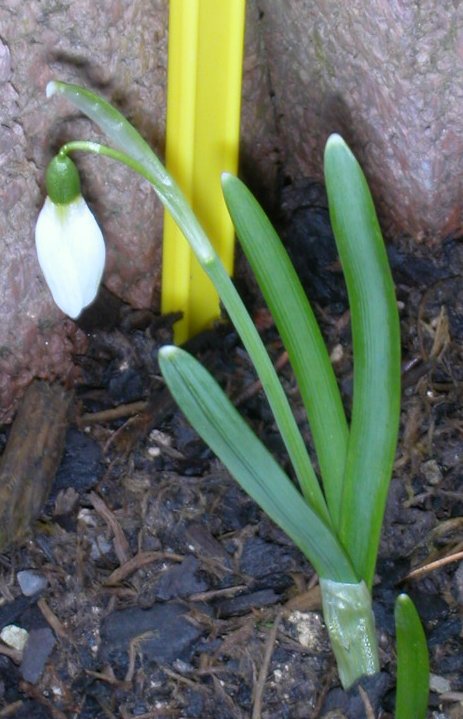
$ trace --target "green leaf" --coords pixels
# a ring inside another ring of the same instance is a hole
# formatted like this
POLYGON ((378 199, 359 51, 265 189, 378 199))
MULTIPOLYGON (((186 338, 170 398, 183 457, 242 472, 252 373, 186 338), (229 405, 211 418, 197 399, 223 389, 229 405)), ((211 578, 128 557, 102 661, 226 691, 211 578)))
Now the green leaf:
POLYGON ((371 588, 384 511, 396 447, 400 412, 400 328, 393 283, 384 243, 367 183, 358 162, 341 137, 333 134, 328 140, 325 151, 325 174, 331 221, 342 265, 348 291, 353 336, 354 380, 352 414, 343 491, 341 519, 339 528, 341 541, 348 550, 358 574, 371 588))
POLYGON ((273 317, 289 357, 307 413, 315 445, 328 506, 334 526, 338 525, 341 510, 342 488, 347 450, 348 429, 340 394, 327 350, 314 314, 292 263, 276 232, 261 207, 251 193, 241 181, 227 173, 222 180, 224 196, 241 244, 273 317))
POLYGON ((396 638, 397 642, 397 674, 396 707, 395 719, 425 719, 427 711, 429 688, 429 660, 425 634, 419 616, 411 599, 405 594, 400 594, 396 601, 395 608, 396 638))
POLYGON ((159 362, 162 374, 173 396, 189 421, 242 487, 285 532, 309 559, 320 576, 343 582, 357 583, 357 579, 349 561, 334 534, 308 505, 268 451, 253 433, 210 374, 191 356, 181 349, 167 345, 159 351, 159 362))

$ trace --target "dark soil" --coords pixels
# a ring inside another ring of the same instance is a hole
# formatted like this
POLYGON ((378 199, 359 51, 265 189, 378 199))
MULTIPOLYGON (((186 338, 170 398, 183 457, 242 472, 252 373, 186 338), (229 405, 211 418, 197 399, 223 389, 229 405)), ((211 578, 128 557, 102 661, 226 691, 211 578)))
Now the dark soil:
MULTIPOLYGON (((383 671, 347 693, 341 691, 321 616, 316 578, 309 563, 234 482, 176 409, 163 386, 156 363, 157 350, 170 336, 169 320, 119 307, 103 327, 99 310, 82 319, 91 339, 88 355, 76 359, 82 370, 82 383, 77 389, 74 420, 68 431, 64 456, 48 502, 27 540, 0 555, 0 628, 14 624, 30 632, 24 651, 12 651, 0 642, 0 716, 30 719, 174 718, 179 719, 291 719, 391 717, 393 713, 395 664, 393 613, 394 597, 405 588, 416 602, 427 632, 433 674, 429 716, 438 719, 463 717, 462 605, 463 601, 463 564, 445 559, 463 550, 462 433, 463 247, 450 240, 433 259, 430 252, 398 240, 390 252, 402 319, 404 391, 401 434, 377 571, 374 597, 383 671), (425 566, 424 573, 409 577, 410 570, 425 566), (436 569, 425 565, 443 559, 436 569)), ((328 223, 325 199, 318 186, 302 185, 285 189, 282 220, 283 234, 316 309, 349 407, 351 388, 351 351, 345 290, 328 223)), ((250 363, 232 328, 226 323, 192 342, 190 348, 214 374, 279 461, 286 464, 280 440, 250 363)), ((275 363, 282 359, 282 345, 244 267, 239 273, 255 318, 275 363)), ((290 368, 282 362, 281 376, 310 445, 310 440, 290 368)))

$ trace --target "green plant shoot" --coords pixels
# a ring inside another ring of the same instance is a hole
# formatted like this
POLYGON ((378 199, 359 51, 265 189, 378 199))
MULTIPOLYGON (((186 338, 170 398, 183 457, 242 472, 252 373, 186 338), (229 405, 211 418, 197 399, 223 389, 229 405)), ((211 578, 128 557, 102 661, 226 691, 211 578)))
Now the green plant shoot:
POLYGON ((316 472, 275 369, 238 293, 179 188, 141 136, 116 109, 93 93, 77 86, 58 82, 50 83, 47 95, 61 94, 98 124, 116 147, 85 141, 69 142, 60 149, 60 159, 76 151, 93 152, 124 163, 149 181, 181 230, 218 293, 257 371, 292 464, 296 484, 288 477, 237 412, 210 374, 193 358, 177 347, 164 347, 159 354, 160 367, 169 389, 192 424, 242 486, 309 558, 320 577, 324 614, 343 685, 348 688, 360 675, 378 672, 379 664, 370 593, 385 502, 397 438, 400 396, 399 322, 390 271, 371 196, 360 166, 343 140, 335 134, 328 141, 325 153, 325 173, 333 228, 349 294, 354 350, 354 390, 351 422, 347 421, 327 350, 313 312, 283 246, 260 206, 241 182, 228 174, 223 179, 224 195, 239 238, 271 311, 288 352, 307 414, 317 454, 320 476, 316 472))
POLYGON ((397 678, 395 719, 425 719, 427 711, 429 688, 429 659, 424 631, 414 604, 406 594, 400 594, 396 601, 395 608, 395 616, 397 651, 397 678))

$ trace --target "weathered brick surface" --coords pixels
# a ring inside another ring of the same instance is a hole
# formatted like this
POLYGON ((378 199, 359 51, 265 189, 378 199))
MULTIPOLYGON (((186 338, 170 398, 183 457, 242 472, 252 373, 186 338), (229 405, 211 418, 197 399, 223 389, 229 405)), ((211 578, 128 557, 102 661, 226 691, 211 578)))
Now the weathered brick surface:
POLYGON ((282 145, 285 151, 283 166, 289 177, 320 176, 322 149, 327 136, 332 131, 340 131, 353 147, 371 182, 387 234, 406 233, 414 239, 437 242, 447 235, 460 233, 462 228, 463 144, 463 3, 447 0, 380 0, 339 2, 335 0, 256 0, 264 16, 261 21, 274 93, 282 145))

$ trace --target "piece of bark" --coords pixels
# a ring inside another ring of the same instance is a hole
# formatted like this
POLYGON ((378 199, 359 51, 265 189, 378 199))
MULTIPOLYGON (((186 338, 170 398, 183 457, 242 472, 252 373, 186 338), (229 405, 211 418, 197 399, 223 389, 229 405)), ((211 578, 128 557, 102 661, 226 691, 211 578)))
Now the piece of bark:
POLYGON ((13 542, 22 538, 40 513, 42 507, 48 496, 63 453, 70 406, 72 401, 73 393, 58 384, 49 385, 45 382, 37 380, 30 385, 22 399, 9 436, 5 450, 0 460, 0 551, 13 542))

